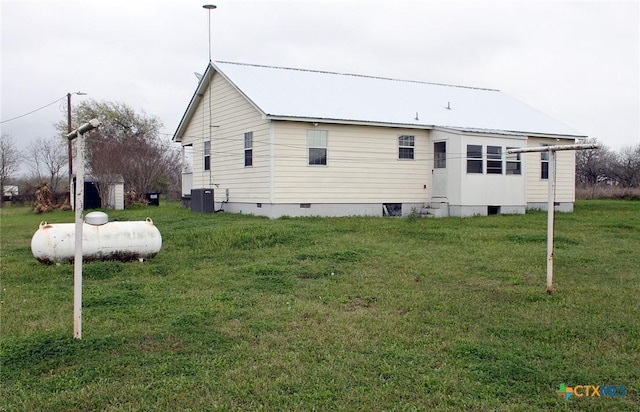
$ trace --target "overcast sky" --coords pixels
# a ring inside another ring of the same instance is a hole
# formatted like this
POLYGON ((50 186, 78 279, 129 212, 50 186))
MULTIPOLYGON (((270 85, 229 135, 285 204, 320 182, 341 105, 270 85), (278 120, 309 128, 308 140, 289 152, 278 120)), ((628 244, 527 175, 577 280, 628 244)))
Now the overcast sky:
MULTIPOLYGON (((361 74, 498 89, 614 149, 640 142, 640 23, 639 1, 405 1, 333 1, 211 0, 219 7, 211 12, 212 59, 361 74)), ((208 62, 208 12, 201 7, 210 0, 111 0, 107 1, 1 0, 2 69, 1 76, 1 132, 13 136, 24 149, 30 141, 55 135, 53 123, 66 119, 66 93, 84 91, 88 96, 73 96, 73 103, 89 98, 101 101, 118 101, 162 119, 165 134, 173 135, 198 82, 193 72, 203 72, 208 62), (55 104, 16 120, 7 121, 58 100, 55 104)))

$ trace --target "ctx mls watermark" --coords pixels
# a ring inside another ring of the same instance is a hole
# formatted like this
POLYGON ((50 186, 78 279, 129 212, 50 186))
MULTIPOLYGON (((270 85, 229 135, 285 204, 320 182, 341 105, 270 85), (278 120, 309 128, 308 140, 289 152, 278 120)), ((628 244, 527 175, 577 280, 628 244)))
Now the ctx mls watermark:
POLYGON ((567 400, 574 396, 578 398, 585 397, 622 397, 628 395, 624 385, 583 385, 567 386, 562 382, 556 392, 557 395, 567 400))

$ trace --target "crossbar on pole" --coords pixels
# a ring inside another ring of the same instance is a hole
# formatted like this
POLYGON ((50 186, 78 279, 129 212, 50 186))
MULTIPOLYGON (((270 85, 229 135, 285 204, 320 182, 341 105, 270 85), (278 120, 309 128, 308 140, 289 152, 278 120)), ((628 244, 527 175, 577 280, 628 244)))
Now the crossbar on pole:
POLYGON ((599 144, 594 143, 592 144, 557 145, 521 148, 517 149, 508 149, 507 154, 526 153, 549 152, 548 198, 547 235, 547 293, 552 295, 553 289, 554 246, 554 232, 556 177, 556 151, 578 150, 599 149, 599 144))
POLYGON ((513 149, 508 149, 506 152, 510 154, 515 153, 520 153, 543 152, 559 151, 574 150, 599 149, 601 145, 593 143, 595 144, 586 144, 564 145, 552 145, 548 146, 532 147, 513 149))

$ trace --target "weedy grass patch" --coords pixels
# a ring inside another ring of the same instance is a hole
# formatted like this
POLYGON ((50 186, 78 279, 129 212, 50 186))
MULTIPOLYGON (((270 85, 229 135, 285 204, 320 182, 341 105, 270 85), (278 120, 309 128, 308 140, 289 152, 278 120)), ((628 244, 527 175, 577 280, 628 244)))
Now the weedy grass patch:
POLYGON ((286 218, 273 220, 245 215, 192 213, 175 203, 162 202, 161 206, 109 212, 110 220, 142 220, 149 215, 164 236, 161 253, 147 262, 89 262, 83 266, 83 340, 72 339, 73 265, 40 265, 30 253, 30 239, 42 219, 52 223, 73 222, 71 211, 36 215, 26 208, 6 207, 0 210, 1 326, 0 351, 1 370, 0 407, 9 410, 373 410, 602 410, 635 411, 640 401, 640 203, 632 201, 592 200, 577 202, 575 213, 556 215, 555 294, 545 294, 546 252, 546 212, 459 219, 333 218, 286 218), (626 385, 626 397, 560 397, 555 393, 561 385, 626 385))

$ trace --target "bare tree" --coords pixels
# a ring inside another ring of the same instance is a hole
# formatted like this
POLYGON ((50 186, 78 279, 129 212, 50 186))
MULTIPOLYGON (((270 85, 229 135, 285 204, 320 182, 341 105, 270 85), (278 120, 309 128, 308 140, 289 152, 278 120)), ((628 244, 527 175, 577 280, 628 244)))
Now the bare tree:
POLYGON ((613 174, 622 186, 626 188, 636 187, 640 186, 640 143, 635 146, 629 146, 623 147, 617 155, 615 159, 613 174))
MULTIPOLYGON (((109 198, 110 186, 122 176, 128 191, 134 190, 141 199, 147 192, 160 192, 167 188, 167 183, 171 178, 173 168, 180 163, 179 158, 175 156, 168 139, 163 139, 159 132, 163 125, 157 117, 147 115, 143 112, 139 114, 125 104, 116 102, 98 102, 90 100, 84 101, 74 108, 76 119, 88 119, 97 118, 104 123, 87 138, 87 168, 99 182, 98 187, 104 208, 109 198)), ((66 123, 60 122, 59 128, 64 134, 66 131, 66 123)))
MULTIPOLYGON (((593 187, 600 183, 611 180, 612 174, 612 168, 615 158, 615 154, 607 146, 601 146, 600 150, 580 150, 576 151, 576 182, 584 186, 593 187)), ((589 139, 586 143, 597 143, 597 139, 589 139)))
POLYGON ((140 155, 126 165, 130 179, 130 186, 136 190, 140 195, 151 192, 160 192, 165 190, 168 185, 168 181, 171 174, 171 168, 176 165, 176 161, 175 156, 172 157, 171 143, 165 140, 159 139, 152 142, 142 139, 132 139, 128 145, 135 145, 128 150, 134 150, 140 155))
POLYGON ((3 133, 0 138, 0 190, 2 191, 2 195, 0 195, 0 205, 3 205, 4 193, 4 188, 10 178, 18 171, 21 161, 23 158, 22 153, 17 149, 14 138, 9 135, 3 133))
POLYGON ((180 146, 172 142, 167 142, 166 146, 167 146, 164 156, 166 160, 168 173, 167 174, 163 181, 159 182, 162 188, 161 190, 173 199, 178 200, 181 198, 182 192, 182 154, 180 146))
POLYGON ((67 170, 68 159, 67 158, 67 146, 65 141, 57 137, 53 137, 48 139, 39 139, 31 143, 28 150, 31 163, 31 172, 33 177, 41 181, 48 181, 50 190, 54 193, 58 191, 60 181, 67 170))

